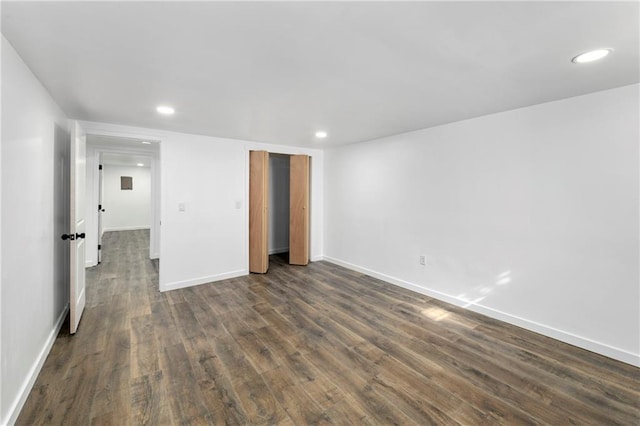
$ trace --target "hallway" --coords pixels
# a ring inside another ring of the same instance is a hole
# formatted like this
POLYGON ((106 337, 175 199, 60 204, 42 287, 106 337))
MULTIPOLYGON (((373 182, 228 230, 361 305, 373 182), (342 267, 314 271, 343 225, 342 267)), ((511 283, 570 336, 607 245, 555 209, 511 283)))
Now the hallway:
POLYGON ((272 256, 269 274, 248 276, 159 294, 156 263, 147 259, 148 233, 144 231, 109 232, 104 239, 104 262, 88 272, 86 310, 77 335, 68 336, 68 325, 60 333, 19 418, 19 425, 50 424, 240 424, 535 424, 634 424, 639 415, 639 369, 324 262, 311 263, 308 267, 291 267, 279 256, 272 256))
POLYGON ((132 332, 143 334, 144 321, 150 319, 152 306, 166 302, 166 298, 158 290, 158 260, 148 260, 149 244, 149 230, 106 232, 103 238, 103 260, 100 265, 87 269, 86 284, 87 298, 85 310, 76 336, 69 335, 68 317, 62 328, 16 424, 86 424, 92 422, 120 423, 128 418, 130 393, 131 367, 129 349, 136 349, 140 341, 132 332))

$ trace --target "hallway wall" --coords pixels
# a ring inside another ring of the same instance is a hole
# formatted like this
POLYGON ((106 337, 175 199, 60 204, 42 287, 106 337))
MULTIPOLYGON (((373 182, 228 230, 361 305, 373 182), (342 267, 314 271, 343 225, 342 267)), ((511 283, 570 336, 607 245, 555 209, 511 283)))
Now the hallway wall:
POLYGON ((104 221, 104 231, 146 229, 150 227, 151 215, 151 183, 150 168, 143 167, 118 166, 105 164, 103 168, 103 207, 105 211, 103 215, 104 221), (133 190, 120 190, 120 176, 128 176, 133 178, 133 190))
POLYGON ((54 196, 60 185, 67 181, 58 161, 66 155, 53 149, 68 150, 69 134, 67 118, 6 39, 2 36, 2 106, 1 111, 2 131, 1 158, 2 164, 1 221, 2 245, 1 298, 1 334, 0 347, 1 369, 0 424, 10 423, 15 419, 56 336, 68 307, 68 269, 64 264, 70 244, 62 241, 55 233, 65 220, 64 202, 54 196))

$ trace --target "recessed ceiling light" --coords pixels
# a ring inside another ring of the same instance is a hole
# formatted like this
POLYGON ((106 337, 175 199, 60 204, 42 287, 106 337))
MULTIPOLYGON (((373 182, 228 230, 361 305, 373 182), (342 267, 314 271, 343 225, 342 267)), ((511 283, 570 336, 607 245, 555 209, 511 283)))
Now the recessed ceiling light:
POLYGON ((175 111, 173 107, 168 106, 164 105, 161 105, 156 108, 156 109, 158 113, 165 115, 171 115, 175 113, 175 111))
POLYGON ((572 60, 572 62, 581 64, 595 61, 603 58, 613 52, 613 49, 607 48, 598 49, 586 52, 576 56, 572 60))
POLYGON ((327 132, 323 131, 319 131, 315 133, 315 137, 320 139, 328 137, 327 136, 327 132))
POLYGON ((148 141, 142 141, 141 143, 146 145, 150 145, 152 143, 148 141))
POLYGON ((142 163, 137 163, 138 168, 139 167, 143 167, 145 165, 142 163))

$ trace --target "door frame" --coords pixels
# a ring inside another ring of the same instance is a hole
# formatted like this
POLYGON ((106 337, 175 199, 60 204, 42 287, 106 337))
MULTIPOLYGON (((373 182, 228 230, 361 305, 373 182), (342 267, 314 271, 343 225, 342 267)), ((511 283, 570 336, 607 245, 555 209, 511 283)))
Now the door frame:
MULTIPOLYGON (((158 157, 157 153, 132 149, 118 148, 110 148, 99 145, 87 145, 88 150, 93 151, 93 156, 92 169, 93 177, 92 181, 93 187, 91 191, 91 202, 92 210, 90 210, 93 219, 91 222, 94 229, 98 229, 99 217, 97 210, 101 188, 99 186, 99 165, 102 165, 102 154, 128 154, 147 157, 151 159, 150 170, 151 191, 150 232, 149 255, 150 260, 159 258, 159 206, 159 186, 158 157)), ((97 263, 91 263, 87 262, 87 267, 95 266, 97 263)), ((94 136, 94 133, 88 133, 87 136, 94 136)), ((97 246, 91 250, 98 251, 97 246)), ((102 237, 98 235, 98 243, 102 237)), ((96 255, 95 259, 99 259, 96 255)))
MULTIPOLYGON (((104 171, 101 157, 102 153, 98 153, 97 157, 99 161, 97 162, 98 166, 98 181, 97 196, 98 200, 97 227, 98 231, 97 236, 97 241, 98 245, 97 252, 97 264, 100 264, 102 261, 102 235, 104 231, 104 216, 103 214, 105 211, 103 203, 104 203, 104 171)), ((91 201, 93 202, 93 197, 91 197, 91 201)), ((93 196, 93 190, 92 193, 93 196)))
MULTIPOLYGON (((159 144, 159 150, 154 153, 132 149, 103 147, 105 146, 95 146, 93 161, 95 165, 92 169, 94 174, 93 179, 93 188, 91 192, 91 205, 95 206, 93 213, 96 217, 95 223, 97 227, 97 198, 98 166, 101 152, 134 154, 152 157, 151 170, 151 198, 152 202, 149 258, 154 259, 161 257, 162 249, 160 234, 160 226, 162 214, 161 207, 161 158, 162 144, 164 137, 161 133, 154 133, 145 129, 131 128, 124 126, 102 123, 79 121, 87 135, 106 136, 133 139, 148 140, 159 144)), ((160 273, 162 273, 162 268, 160 264, 160 273)))
POLYGON ((323 152, 319 149, 292 147, 277 145, 254 143, 256 144, 245 144, 245 167, 244 174, 245 178, 244 209, 244 222, 243 226, 244 234, 244 256, 247 274, 249 270, 249 179, 250 151, 266 151, 270 154, 297 155, 309 155, 309 260, 312 262, 323 260, 322 249, 323 209, 323 184, 322 180, 323 152))

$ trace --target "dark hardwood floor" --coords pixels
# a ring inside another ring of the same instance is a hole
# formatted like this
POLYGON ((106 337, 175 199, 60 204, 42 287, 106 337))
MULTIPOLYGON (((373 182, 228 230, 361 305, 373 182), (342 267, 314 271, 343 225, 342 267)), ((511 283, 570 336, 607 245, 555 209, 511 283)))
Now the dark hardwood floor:
POLYGON ((281 257, 272 257, 270 272, 164 293, 157 292, 157 264, 148 260, 148 234, 145 230, 106 233, 104 263, 88 271, 87 306, 77 334, 69 337, 67 325, 60 333, 19 418, 17 424, 119 424, 377 424, 613 424, 636 425, 640 422, 640 369, 571 346, 438 301, 325 262, 317 262, 305 267, 289 267, 281 257))

